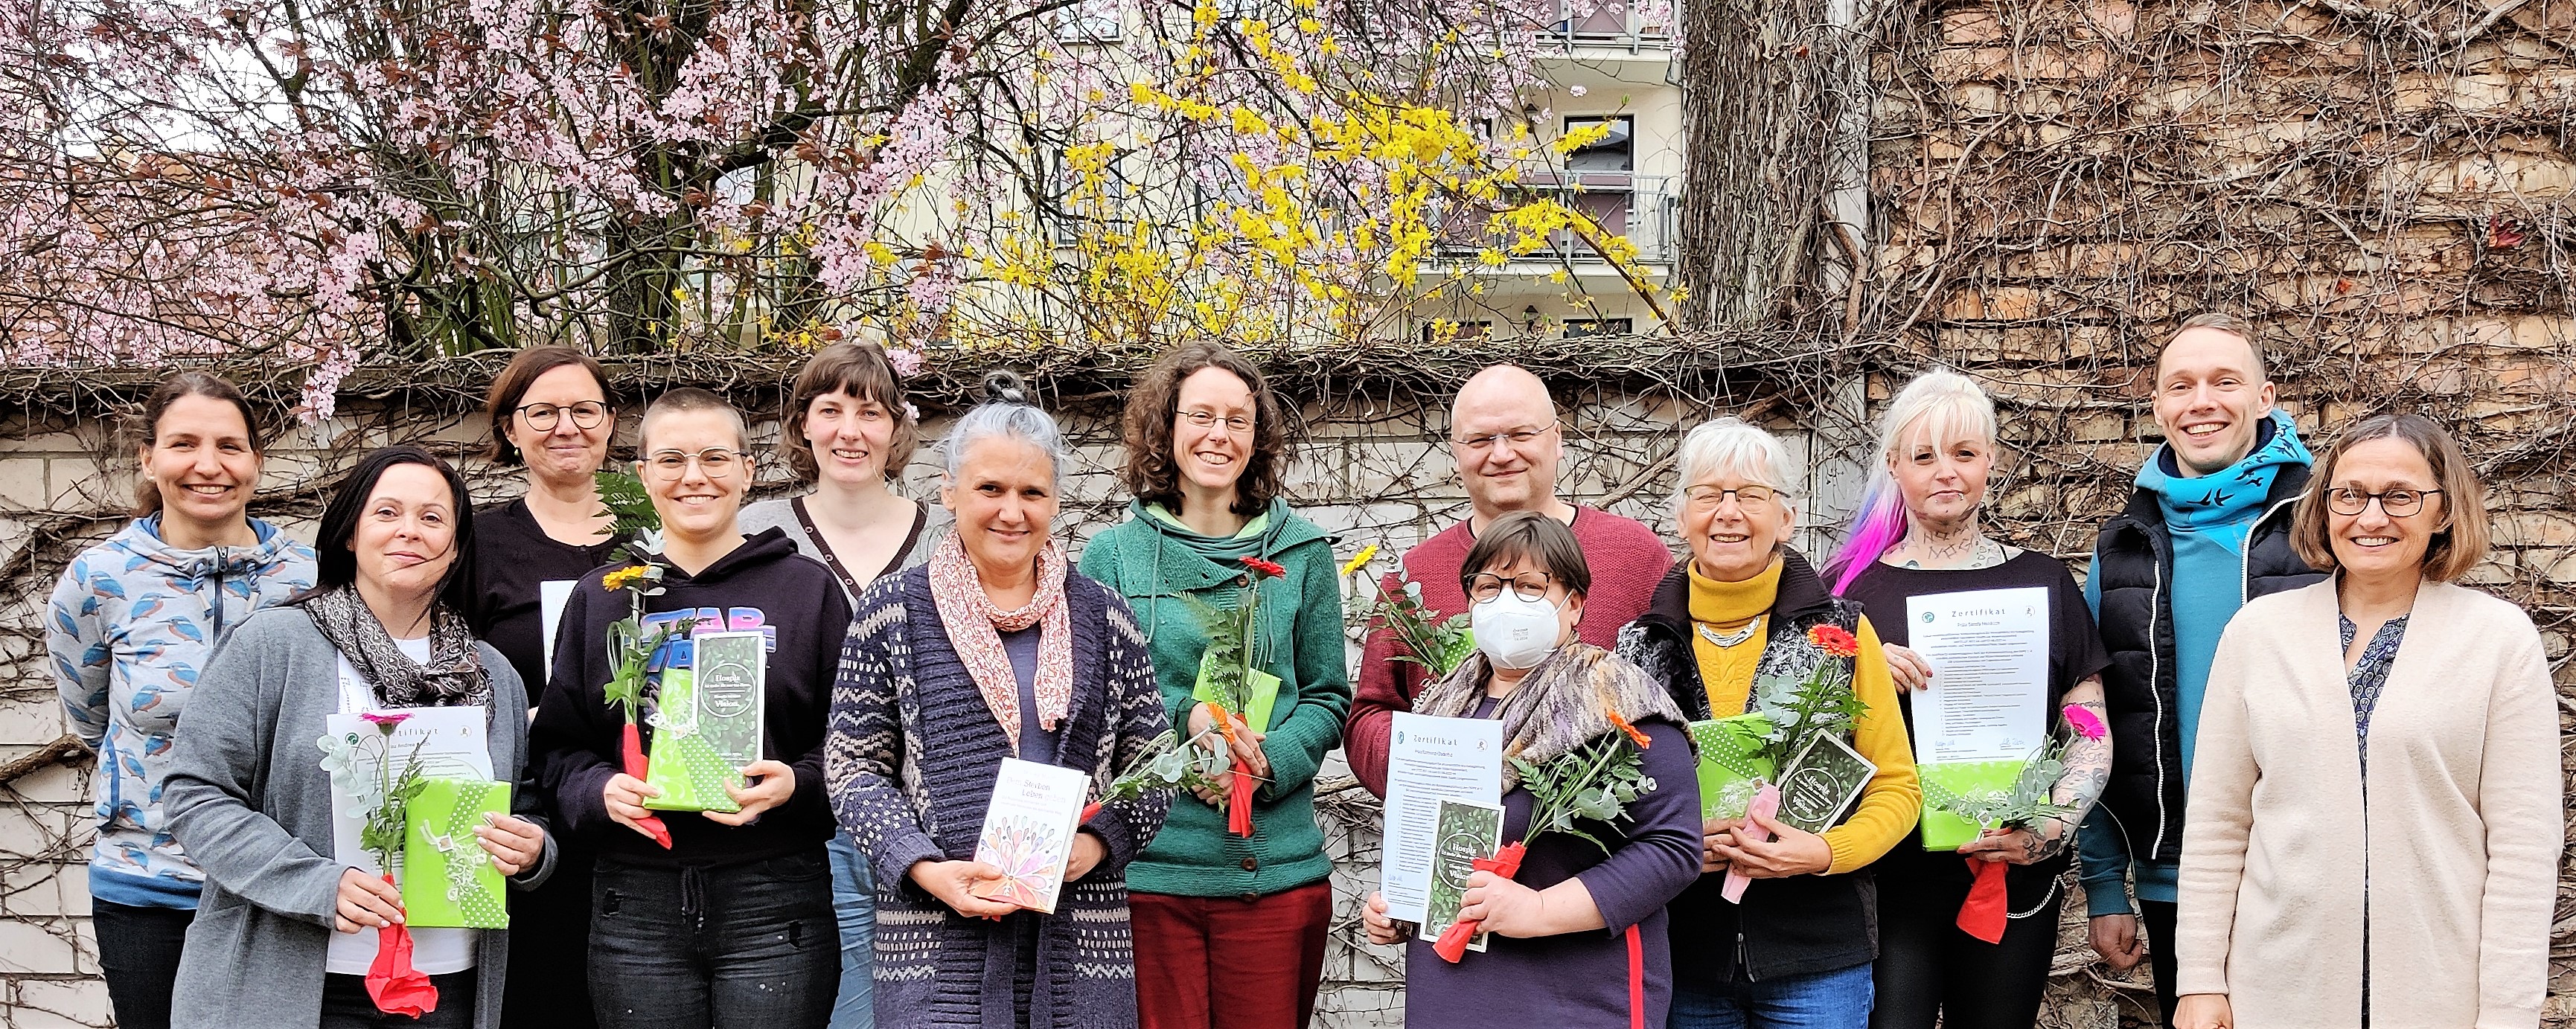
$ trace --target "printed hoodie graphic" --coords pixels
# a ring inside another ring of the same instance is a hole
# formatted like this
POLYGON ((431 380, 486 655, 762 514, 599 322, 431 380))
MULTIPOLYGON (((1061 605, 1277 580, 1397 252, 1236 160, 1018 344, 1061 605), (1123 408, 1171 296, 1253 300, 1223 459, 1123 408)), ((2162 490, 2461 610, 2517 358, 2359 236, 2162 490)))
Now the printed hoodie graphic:
POLYGON ((200 670, 233 629, 255 611, 278 605, 315 582, 314 551, 268 523, 252 520, 256 545, 180 551, 161 541, 156 514, 138 521, 70 561, 52 595, 45 637, 71 729, 100 753, 96 811, 98 830, 89 876, 93 897, 134 906, 193 908, 203 878, 167 831, 160 802, 180 713, 200 670))

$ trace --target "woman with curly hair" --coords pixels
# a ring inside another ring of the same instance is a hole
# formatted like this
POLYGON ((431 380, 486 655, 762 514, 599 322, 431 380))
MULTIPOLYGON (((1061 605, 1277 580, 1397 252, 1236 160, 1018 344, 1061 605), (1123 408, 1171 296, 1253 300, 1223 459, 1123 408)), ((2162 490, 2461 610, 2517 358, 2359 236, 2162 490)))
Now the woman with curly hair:
POLYGON ((1221 1022, 1230 1029, 1299 1029, 1311 1020, 1331 918, 1330 865, 1314 815, 1312 781, 1326 753, 1337 745, 1352 696, 1344 663, 1340 590, 1331 536, 1291 510, 1279 487, 1290 452, 1282 405, 1250 362, 1222 346, 1195 343, 1163 356, 1130 395, 1123 423, 1131 518, 1089 542, 1080 569, 1127 599, 1145 630, 1167 715, 1177 731, 1230 748, 1234 775, 1252 776, 1249 834, 1230 830, 1227 791, 1215 789, 1174 802, 1164 829, 1128 869, 1136 941, 1140 1024, 1146 1029, 1207 1029, 1221 1022), (1202 612, 1237 609, 1260 594, 1250 645, 1254 666, 1278 679, 1277 699, 1258 726, 1232 711, 1218 728, 1218 711, 1191 696, 1210 637, 1202 612))

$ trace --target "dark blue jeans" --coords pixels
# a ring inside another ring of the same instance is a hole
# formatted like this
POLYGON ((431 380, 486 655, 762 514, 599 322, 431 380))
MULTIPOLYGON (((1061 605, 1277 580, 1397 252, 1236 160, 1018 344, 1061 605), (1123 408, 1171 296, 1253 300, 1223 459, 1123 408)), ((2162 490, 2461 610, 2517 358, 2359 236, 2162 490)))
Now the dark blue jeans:
POLYGON ((93 926, 98 946, 99 960, 117 1025, 129 1029, 170 1029, 173 994, 186 932, 192 922, 195 910, 129 906, 92 898, 93 926))
POLYGON ((1666 1029, 1865 1029, 1874 999, 1872 965, 1865 963, 1845 969, 1755 981, 1738 980, 1720 987, 1717 994, 1704 994, 1676 988, 1666 1029))
POLYGON ((713 868, 652 868, 603 857, 597 865, 591 933, 590 984, 599 1025, 612 1029, 825 1029, 838 988, 840 957, 828 861, 819 842, 809 852, 713 868))

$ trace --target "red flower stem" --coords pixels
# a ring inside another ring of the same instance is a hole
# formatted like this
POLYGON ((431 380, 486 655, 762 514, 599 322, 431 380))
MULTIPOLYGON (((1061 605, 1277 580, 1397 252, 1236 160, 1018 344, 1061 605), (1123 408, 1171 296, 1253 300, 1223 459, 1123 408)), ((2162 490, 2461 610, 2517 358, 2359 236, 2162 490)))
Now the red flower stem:
MULTIPOLYGON (((622 726, 621 745, 621 757, 624 773, 640 781, 648 776, 648 763, 640 744, 640 734, 637 724, 630 720, 622 726)), ((657 816, 647 815, 635 824, 666 850, 673 846, 673 840, 666 826, 657 816)))
MULTIPOLYGON (((1445 929, 1434 945, 1434 953, 1450 963, 1459 963, 1481 925, 1481 919, 1461 919, 1445 929)), ((1471 870, 1492 872, 1504 880, 1515 877, 1526 851, 1526 843, 1517 841, 1501 848, 1494 857, 1474 860, 1471 870)))

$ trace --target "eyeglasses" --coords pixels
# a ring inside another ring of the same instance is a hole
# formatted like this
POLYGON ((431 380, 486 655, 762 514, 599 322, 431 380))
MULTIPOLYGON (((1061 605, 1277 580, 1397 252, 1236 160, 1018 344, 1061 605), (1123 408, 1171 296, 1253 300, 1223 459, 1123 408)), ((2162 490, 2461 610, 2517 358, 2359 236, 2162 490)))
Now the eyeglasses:
POLYGON ((1481 451, 1492 447, 1498 441, 1507 441, 1516 449, 1532 442, 1542 435, 1557 428, 1560 422, 1553 421, 1544 427, 1516 429, 1511 431, 1453 438, 1453 444, 1460 448, 1473 451, 1481 451))
POLYGON ((694 455, 674 450, 656 452, 645 463, 648 470, 659 480, 672 481, 682 478, 690 464, 695 463, 709 479, 720 479, 730 477, 747 464, 749 455, 733 450, 714 448, 694 455))
POLYGON ((2392 518, 2404 518, 2418 513, 2422 508, 2424 497, 2444 492, 2440 490, 2395 489, 2378 492, 2368 492, 2346 487, 2327 489, 2326 496, 2329 510, 2338 515, 2356 516, 2365 512, 2371 502, 2377 501, 2386 515, 2392 518))
POLYGON ((1519 597, 1526 600, 1540 600, 1546 597, 1552 584, 1551 575, 1541 572, 1525 572, 1509 578, 1490 572, 1479 572, 1469 578, 1467 592, 1470 599, 1480 603, 1498 598, 1507 586, 1519 597))
POLYGON ((1684 496, 1689 509, 1702 512, 1712 511, 1722 506, 1728 496, 1732 496, 1741 510, 1748 512, 1768 511, 1778 501, 1779 491, 1758 484, 1732 488, 1723 488, 1705 485, 1695 485, 1684 489, 1684 496))
POLYGON ((1240 415, 1227 415, 1221 416, 1214 412, 1202 410, 1184 410, 1177 412, 1177 417, 1203 429, 1221 423, 1229 432, 1237 434, 1250 434, 1256 425, 1251 417, 1240 415))
POLYGON ((583 401, 569 405, 558 405, 547 403, 532 403, 516 408, 515 413, 526 421, 534 431, 549 432, 556 428, 561 413, 568 413, 576 427, 586 430, 598 427, 607 416, 609 409, 603 402, 583 401))

